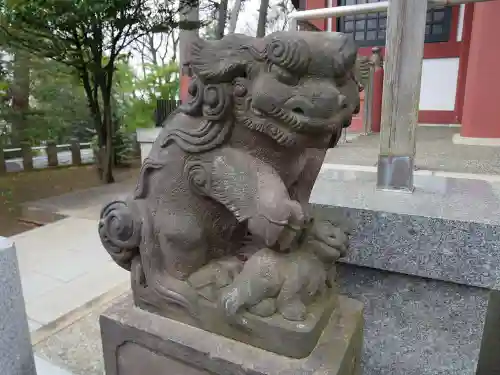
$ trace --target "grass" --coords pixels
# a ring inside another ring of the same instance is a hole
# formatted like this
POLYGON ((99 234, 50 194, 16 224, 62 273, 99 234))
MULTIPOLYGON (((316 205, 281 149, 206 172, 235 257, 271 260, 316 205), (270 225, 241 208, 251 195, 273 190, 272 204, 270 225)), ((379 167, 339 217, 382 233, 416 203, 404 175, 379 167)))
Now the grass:
MULTIPOLYGON (((50 197, 97 186, 102 184, 98 177, 94 166, 90 166, 68 167, 60 168, 37 170, 30 172, 18 172, 10 173, 0 176, 0 236, 10 236, 33 228, 35 226, 19 221, 21 209, 20 204, 26 202, 50 197)), ((121 168, 114 171, 114 175, 116 182, 120 182, 129 180, 137 176, 137 168, 121 168)))

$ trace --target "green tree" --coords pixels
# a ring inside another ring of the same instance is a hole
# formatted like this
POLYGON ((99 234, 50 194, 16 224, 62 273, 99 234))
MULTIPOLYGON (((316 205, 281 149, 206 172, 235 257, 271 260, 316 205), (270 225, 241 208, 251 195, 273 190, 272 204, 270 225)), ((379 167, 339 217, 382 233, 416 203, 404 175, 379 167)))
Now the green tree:
POLYGON ((53 140, 59 143, 67 143, 72 136, 84 141, 90 140, 91 135, 86 129, 93 127, 92 118, 89 113, 84 90, 73 70, 67 66, 47 59, 34 59, 32 63, 31 78, 31 117, 28 132, 37 140, 53 140))
POLYGON ((52 59, 65 64, 74 69, 82 83, 98 139, 99 151, 97 157, 100 175, 105 182, 113 182, 112 168, 113 164, 112 138, 115 131, 114 127, 112 102, 113 80, 117 61, 122 54, 133 42, 147 34, 164 30, 171 30, 177 26, 175 15, 178 10, 174 2, 167 1, 162 5, 152 2, 136 0, 2 0, 0 12, 1 19, 0 26, 3 37, 12 46, 24 49, 39 56, 52 59))
POLYGON ((175 62, 165 65, 145 64, 144 73, 140 75, 133 70, 128 63, 124 62, 118 65, 116 76, 116 90, 117 94, 115 96, 124 127, 130 132, 134 131, 138 128, 144 128, 151 127, 154 123, 154 115, 157 99, 176 100, 179 94, 179 75, 178 66, 175 62))

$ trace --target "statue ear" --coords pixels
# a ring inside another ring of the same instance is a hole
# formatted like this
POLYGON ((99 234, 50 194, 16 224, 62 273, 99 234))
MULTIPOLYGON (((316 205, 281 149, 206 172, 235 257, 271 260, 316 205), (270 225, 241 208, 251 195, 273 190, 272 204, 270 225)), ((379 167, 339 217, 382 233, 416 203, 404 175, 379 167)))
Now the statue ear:
POLYGON ((348 35, 343 35, 343 42, 338 52, 338 54, 334 55, 333 60, 335 75, 342 76, 348 73, 351 69, 355 68, 356 61, 357 57, 358 49, 354 40, 352 36, 348 35))
POLYGON ((231 34, 220 40, 207 40, 197 39, 191 46, 190 61, 190 65, 194 73, 204 84, 232 82, 235 77, 245 77, 247 69, 253 60, 251 52, 253 38, 247 36, 236 34, 231 34))

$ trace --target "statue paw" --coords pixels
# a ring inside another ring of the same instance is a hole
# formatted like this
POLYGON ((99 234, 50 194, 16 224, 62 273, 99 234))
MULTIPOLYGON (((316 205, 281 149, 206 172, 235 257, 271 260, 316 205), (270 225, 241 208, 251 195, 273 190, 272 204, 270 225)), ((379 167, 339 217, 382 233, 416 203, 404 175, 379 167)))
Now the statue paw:
POLYGON ((337 261, 340 258, 346 256, 349 243, 349 230, 341 226, 336 222, 328 220, 324 220, 315 223, 308 241, 308 246, 312 247, 314 253, 321 259, 326 262, 332 263, 337 261))
POLYGON ((305 223, 305 216, 301 206, 297 201, 287 200, 280 204, 274 203, 274 207, 279 207, 279 209, 275 208, 273 212, 261 212, 257 215, 249 219, 248 224, 249 231, 264 241, 265 246, 272 247, 276 247, 282 250, 287 250, 298 236, 305 223))
POLYGON ((243 266, 243 262, 235 257, 228 257, 230 258, 221 259, 211 262, 193 273, 188 279, 189 284, 198 291, 200 295, 210 301, 216 301, 217 297, 218 291, 231 284, 236 276, 241 270, 243 266))
POLYGON ((250 307, 248 311, 253 314, 262 317, 269 317, 275 314, 277 310, 276 301, 274 298, 270 298, 262 301, 256 305, 250 307))
POLYGON ((291 321, 301 321, 305 320, 307 312, 306 306, 298 299, 293 300, 289 301, 281 306, 280 305, 279 311, 284 318, 291 321))
POLYGON ((241 294, 239 290, 235 287, 229 286, 222 290, 219 297, 219 304, 222 309, 224 313, 227 317, 232 317, 237 313, 244 303, 241 299, 241 294))

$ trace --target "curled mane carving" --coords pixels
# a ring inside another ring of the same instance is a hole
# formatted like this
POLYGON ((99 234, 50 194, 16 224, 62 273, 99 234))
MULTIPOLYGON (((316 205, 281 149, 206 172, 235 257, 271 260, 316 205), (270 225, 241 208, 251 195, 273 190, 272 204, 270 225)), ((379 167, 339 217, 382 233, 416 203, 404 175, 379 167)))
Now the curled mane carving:
POLYGON ((217 41, 207 41, 200 39, 192 43, 189 63, 195 75, 188 88, 189 99, 179 108, 179 112, 192 117, 201 118, 200 126, 194 129, 184 128, 181 120, 178 126, 174 123, 161 137, 160 143, 163 148, 174 142, 186 153, 203 153, 214 149, 224 144, 229 139, 234 123, 234 118, 232 112, 234 82, 236 78, 246 76, 251 70, 252 63, 265 58, 265 49, 260 50, 252 45, 253 38, 247 36, 234 34, 217 41), (248 42, 246 46, 242 47, 242 42, 248 42))

